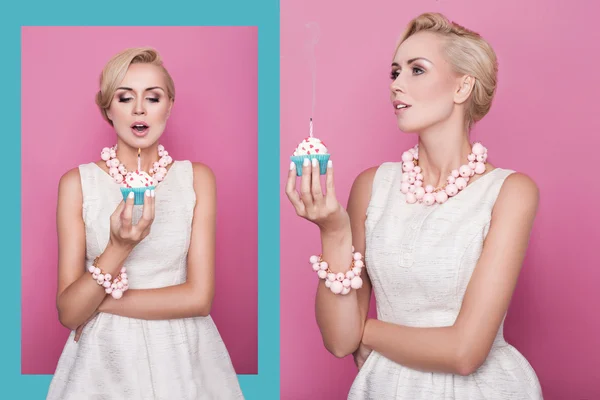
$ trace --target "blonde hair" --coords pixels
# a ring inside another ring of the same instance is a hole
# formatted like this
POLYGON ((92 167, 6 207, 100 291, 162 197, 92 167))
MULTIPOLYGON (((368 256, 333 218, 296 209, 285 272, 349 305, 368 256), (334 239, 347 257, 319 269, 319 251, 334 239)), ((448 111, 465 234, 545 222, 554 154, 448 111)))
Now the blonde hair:
POLYGON ((468 75, 474 78, 474 86, 467 104, 465 115, 466 124, 468 131, 477 122, 483 118, 490 110, 497 86, 497 80, 498 64, 496 55, 490 44, 482 38, 479 34, 449 20, 443 15, 439 13, 424 13, 411 21, 404 33, 396 50, 409 37, 419 32, 426 31, 441 35, 445 40, 444 50, 448 61, 452 64, 456 73, 463 75, 468 75))
POLYGON ((175 86, 172 78, 163 65, 162 59, 159 54, 155 49, 148 47, 126 49, 111 58, 105 66, 101 74, 99 83, 100 89, 96 95, 96 103, 100 109, 103 117, 110 125, 114 125, 108 117, 107 113, 118 85, 122 82, 130 65, 140 63, 155 65, 160 67, 165 75, 166 81, 166 89, 169 99, 174 101, 175 95, 175 86))

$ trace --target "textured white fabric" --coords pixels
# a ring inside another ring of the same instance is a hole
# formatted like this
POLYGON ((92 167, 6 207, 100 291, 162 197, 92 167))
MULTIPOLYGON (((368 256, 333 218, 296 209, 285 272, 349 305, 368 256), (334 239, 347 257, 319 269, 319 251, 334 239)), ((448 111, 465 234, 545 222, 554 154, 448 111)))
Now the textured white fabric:
MULTIPOLYGON (((514 171, 496 169, 476 180, 460 193, 442 205, 427 206, 418 204, 407 204, 400 188, 402 171, 400 163, 384 163, 376 172, 371 200, 367 209, 366 232, 366 265, 376 298, 378 320, 413 327, 439 327, 452 325, 458 315, 466 288, 481 253, 484 240, 489 230, 492 210, 504 179, 514 171)), ((390 360, 375 351, 370 354, 351 387, 349 399, 355 400, 368 399, 379 400, 394 399, 417 400, 454 399, 501 400, 537 400, 542 398, 540 385, 533 369, 524 357, 504 340, 501 325, 485 363, 474 373, 469 376, 424 372, 405 367, 390 360)))
MULTIPOLYGON (((236 375, 228 353, 211 316, 168 320, 142 320, 101 313, 87 324, 78 343, 73 342, 74 331, 69 337, 58 363, 48 394, 48 400, 140 400, 243 399, 236 375)), ((155 218, 149 235, 133 249, 125 264, 131 289, 159 288, 183 283, 186 279, 186 260, 190 241, 191 225, 196 198, 193 186, 193 170, 190 161, 178 161, 173 164, 165 178, 156 188, 155 218)), ((109 239, 110 216, 122 199, 119 187, 107 174, 94 163, 79 166, 83 195, 83 215, 86 233, 86 265, 90 265, 106 246, 109 239)), ((134 206, 134 224, 141 218, 142 206, 134 206)))

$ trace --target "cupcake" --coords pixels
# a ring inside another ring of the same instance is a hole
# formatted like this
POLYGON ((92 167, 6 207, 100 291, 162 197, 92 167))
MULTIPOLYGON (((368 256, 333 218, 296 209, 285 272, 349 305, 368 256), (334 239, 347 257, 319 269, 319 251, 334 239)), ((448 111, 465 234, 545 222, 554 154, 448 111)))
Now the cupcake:
POLYGON ((134 192, 134 205, 143 205, 144 201, 144 195, 146 190, 151 190, 155 189, 156 183, 155 178, 143 171, 135 171, 127 173, 120 189, 124 200, 126 201, 129 193, 134 192))
POLYGON ((325 145, 321 140, 314 137, 307 137, 297 147, 290 159, 296 164, 297 175, 302 176, 302 168, 304 159, 309 158, 310 160, 317 159, 320 167, 320 174, 323 175, 327 173, 327 165, 330 155, 325 145))

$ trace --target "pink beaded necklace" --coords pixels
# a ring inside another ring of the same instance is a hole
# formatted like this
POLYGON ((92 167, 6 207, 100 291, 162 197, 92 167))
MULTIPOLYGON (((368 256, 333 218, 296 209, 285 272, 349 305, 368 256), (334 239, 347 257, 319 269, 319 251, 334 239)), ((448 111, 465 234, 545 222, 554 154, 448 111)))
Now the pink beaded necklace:
MULTIPOLYGON (((109 169, 109 174, 118 184, 122 184, 129 173, 124 165, 120 162, 116 156, 117 145, 115 145, 111 148, 106 147, 101 150, 101 157, 103 161, 106 161, 106 164, 109 169)), ((164 148, 164 146, 159 144, 158 147, 158 156, 160 157, 159 161, 153 163, 150 175, 154 177, 157 182, 161 182, 165 177, 167 172, 167 166, 171 164, 173 160, 169 154, 164 148)), ((140 164, 139 151, 138 153, 138 168, 136 172, 140 173, 140 164)))
POLYGON ((451 197, 455 196, 466 187, 470 178, 476 174, 483 174, 486 170, 487 150, 481 143, 477 142, 472 145, 471 153, 467 157, 468 163, 463 165, 458 169, 453 170, 447 179, 447 183, 441 187, 435 188, 431 185, 426 185, 423 189, 423 179, 422 170, 418 163, 418 144, 402 154, 402 177, 401 190, 406 196, 406 200, 408 204, 421 203, 429 206, 435 203, 441 204, 447 201, 451 197))

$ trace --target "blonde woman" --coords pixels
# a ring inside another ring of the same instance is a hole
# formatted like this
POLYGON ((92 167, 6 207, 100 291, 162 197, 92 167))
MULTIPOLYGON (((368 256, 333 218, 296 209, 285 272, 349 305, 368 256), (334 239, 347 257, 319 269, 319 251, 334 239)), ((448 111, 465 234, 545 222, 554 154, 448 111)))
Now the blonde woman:
POLYGON ((470 127, 488 113, 496 90, 497 60, 491 46, 477 34, 449 21, 443 15, 427 13, 411 21, 396 50, 391 67, 391 101, 400 131, 418 134, 418 147, 397 153, 402 162, 389 162, 361 173, 353 185, 346 211, 335 198, 332 163, 328 167, 326 193, 320 186, 318 166, 305 161, 299 194, 296 189, 296 170, 291 165, 286 191, 298 214, 320 226, 323 255, 311 258, 321 278, 316 299, 316 316, 326 348, 338 358, 354 354, 359 372, 350 390, 349 399, 402 399, 409 400, 456 399, 498 400, 543 398, 535 371, 523 356, 503 339, 503 323, 521 268, 538 203, 538 188, 526 175, 491 165, 487 159, 487 147, 469 140, 470 127), (366 318, 372 289, 376 297, 378 319, 366 318))
POLYGON ((59 248, 57 306, 60 322, 72 331, 59 360, 48 394, 48 399, 243 399, 230 358, 218 331, 209 314, 214 290, 214 265, 216 200, 215 177, 207 165, 177 160, 158 142, 164 132, 175 98, 175 87, 157 52, 150 48, 133 48, 115 55, 103 69, 96 101, 104 118, 116 131, 116 145, 97 150, 101 161, 84 164, 67 172, 59 182, 57 221, 59 248), (135 179, 153 181, 154 190, 142 190, 142 205, 133 205, 136 200, 130 196, 124 201, 120 188, 135 179))

